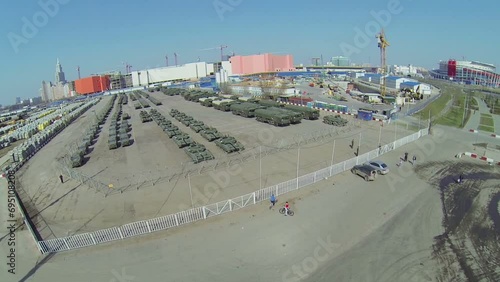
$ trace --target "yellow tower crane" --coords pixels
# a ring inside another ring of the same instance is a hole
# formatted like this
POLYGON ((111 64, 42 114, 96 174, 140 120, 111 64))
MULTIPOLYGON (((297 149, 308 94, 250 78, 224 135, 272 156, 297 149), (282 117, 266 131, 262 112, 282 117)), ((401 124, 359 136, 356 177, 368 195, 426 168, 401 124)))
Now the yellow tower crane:
POLYGON ((380 50, 381 62, 381 68, 380 72, 382 76, 382 80, 380 84, 380 91, 382 96, 385 96, 386 92, 386 76, 387 72, 386 57, 386 47, 390 46, 385 36, 384 30, 382 29, 380 33, 375 36, 378 40, 378 46, 380 50))

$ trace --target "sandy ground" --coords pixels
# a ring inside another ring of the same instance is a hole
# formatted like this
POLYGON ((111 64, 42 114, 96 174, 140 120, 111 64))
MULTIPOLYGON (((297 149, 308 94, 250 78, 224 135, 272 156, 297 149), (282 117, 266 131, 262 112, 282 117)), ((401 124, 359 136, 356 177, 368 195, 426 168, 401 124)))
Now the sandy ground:
MULTIPOLYGON (((297 136, 319 136, 318 133, 337 129, 318 121, 304 121, 300 124, 282 128, 278 128, 258 122, 254 119, 248 119, 186 101, 180 96, 169 97, 160 93, 152 93, 165 104, 156 108, 196 141, 205 145, 216 157, 216 161, 206 164, 203 170, 193 170, 188 178, 186 173, 170 178, 172 171, 177 171, 190 159, 161 129, 155 122, 140 123, 139 111, 132 108, 133 104, 129 98, 129 104, 123 106, 123 111, 131 115, 133 145, 108 151, 107 142, 110 117, 103 127, 86 164, 77 170, 106 185, 113 184, 115 190, 107 197, 87 186, 70 179, 62 185, 58 179, 59 171, 52 166, 53 156, 61 153, 61 148, 72 139, 79 138, 82 126, 92 113, 88 113, 66 129, 31 159, 27 167, 19 174, 20 184, 26 192, 26 203, 32 215, 37 215, 36 220, 42 237, 47 239, 92 231, 165 215, 188 209, 193 205, 199 206, 236 197, 253 192, 261 187, 270 186, 297 177, 297 160, 299 156, 299 174, 303 175, 329 166, 331 162, 333 145, 335 139, 334 163, 353 158, 356 147, 361 142, 360 154, 378 147, 378 137, 384 145, 411 133, 407 128, 393 124, 381 127, 377 121, 359 122, 349 117, 352 127, 341 129, 330 137, 300 145, 300 150, 296 147, 266 155, 267 150, 298 140, 297 136), (228 156, 212 143, 207 142, 201 136, 168 115, 171 108, 176 108, 236 138, 248 148, 242 153, 228 156), (355 144, 355 149, 348 147, 353 139, 355 144), (122 193, 116 192, 120 187, 125 187, 122 193), (227 160, 233 160, 229 166, 227 160), (194 198, 191 204, 191 192, 194 198)), ((97 107, 104 106, 107 101, 102 101, 97 107)))
MULTIPOLYGON (((440 179, 451 179, 461 172, 449 164, 458 164, 463 168, 470 166, 498 175, 499 168, 486 166, 478 160, 453 158, 457 151, 469 150, 475 137, 458 130, 448 130, 442 135, 436 127, 433 137, 427 137, 381 157, 393 170, 370 184, 348 172, 287 195, 278 201, 291 201, 294 217, 283 217, 265 203, 184 227, 100 246, 36 258, 28 246, 32 243, 20 231, 17 236, 23 244, 17 253, 18 273, 15 277, 2 268, 2 281, 218 281, 418 281, 467 281, 462 277, 482 277, 482 281, 492 281, 499 272, 491 258, 482 259, 474 250, 482 250, 472 247, 468 254, 472 259, 468 263, 479 261, 480 267, 472 267, 472 274, 465 268, 453 264, 452 278, 443 276, 443 271, 454 254, 440 249, 439 238, 444 234, 462 239, 471 229, 464 226, 460 228, 447 223, 443 206, 466 213, 469 209, 453 208, 443 195, 443 188, 435 183, 440 179), (395 161, 405 150, 419 156, 416 167, 406 162, 399 169, 394 166, 395 161), (485 270, 482 274, 476 269, 485 270)), ((478 207, 474 213, 476 217, 485 216, 484 205, 490 202, 487 197, 479 197, 473 204, 478 207)), ((495 251, 495 241, 489 240, 488 250, 495 251)), ((495 183, 480 183, 488 189, 495 183)), ((448 183, 444 181, 450 191, 457 190, 448 183)), ((5 203, 1 202, 0 208, 5 209, 5 203)), ((2 252, 6 246, 2 240, 2 252)), ((455 256, 460 257, 460 251, 455 256)))

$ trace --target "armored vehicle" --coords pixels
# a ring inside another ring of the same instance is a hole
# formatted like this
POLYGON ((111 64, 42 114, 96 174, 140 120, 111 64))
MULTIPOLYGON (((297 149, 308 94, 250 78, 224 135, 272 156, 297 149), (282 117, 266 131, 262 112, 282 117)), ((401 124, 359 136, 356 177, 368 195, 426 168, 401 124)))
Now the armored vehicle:
POLYGON ((347 125, 348 121, 340 116, 341 115, 328 115, 323 118, 323 122, 326 124, 342 127, 347 125))
POLYGON ((299 106, 293 105, 285 105, 284 108, 290 110, 301 113, 303 114, 303 118, 306 119, 311 120, 315 120, 319 119, 320 114, 318 110, 306 107, 299 106))
POLYGON ((134 108, 137 109, 141 109, 142 107, 142 106, 139 102, 135 102, 134 104, 134 108))
POLYGON ((118 140, 116 139, 111 140, 111 138, 108 142, 108 147, 110 150, 118 148, 118 140))
POLYGON ((144 123, 152 121, 152 119, 148 112, 144 111, 140 111, 140 114, 141 122, 144 123))
POLYGON ((82 156, 79 154, 74 154, 70 157, 70 161, 73 168, 79 167, 83 165, 83 156, 82 156))
POLYGON ((191 123, 195 121, 193 117, 189 116, 184 117, 182 120, 180 120, 182 124, 186 125, 184 126, 189 126, 191 123))
POLYGON ((176 119, 179 121, 181 121, 186 117, 188 116, 184 113, 180 113, 176 115, 175 118, 176 119))
POLYGON ((127 113, 123 113, 122 118, 122 120, 126 120, 130 119, 130 115, 127 113))
POLYGON ((175 109, 171 109, 170 113, 169 111, 170 116, 174 117, 179 114, 181 113, 179 111, 175 109))
POLYGON ((276 112, 270 109, 258 109, 255 111, 256 119, 257 121, 267 123, 276 126, 287 126, 291 124, 290 119, 288 115, 282 113, 276 112))
POLYGON ((203 122, 195 120, 194 120, 190 123, 189 127, 194 131, 197 133, 207 128, 203 122))
POLYGON ((291 124, 296 124, 301 122, 303 118, 303 114, 298 112, 296 112, 282 108, 271 107, 267 109, 269 110, 286 115, 289 119, 291 124))
POLYGON ((214 159, 214 158, 213 154, 209 151, 202 145, 195 142, 193 142, 193 143, 185 148, 184 149, 185 151, 195 164, 204 161, 206 161, 214 159))
POLYGON ((204 138, 210 142, 211 142, 218 139, 222 137, 222 136, 218 131, 217 129, 213 128, 210 128, 200 131, 200 135, 204 138))
POLYGON ((255 117, 255 110, 260 108, 264 108, 264 107, 255 103, 245 102, 244 103, 238 104, 234 104, 229 107, 234 115, 238 115, 249 118, 255 117))
POLYGON ((182 148, 188 146, 193 143, 193 141, 189 135, 184 133, 177 135, 172 138, 179 148, 182 148))
POLYGON ((120 140, 120 142, 123 147, 128 146, 130 146, 132 144, 132 140, 130 138, 126 138, 122 140, 120 140))
POLYGON ((244 150, 244 146, 233 137, 229 136, 226 136, 215 141, 215 144, 227 153, 230 153, 244 150))
POLYGON ((165 130, 165 132, 169 138, 171 138, 177 135, 183 134, 182 133, 178 128, 170 128, 172 129, 165 130))
POLYGON ((218 97, 209 97, 207 98, 201 98, 200 101, 201 105, 205 106, 206 107, 211 107, 213 106, 213 102, 219 99, 218 97))

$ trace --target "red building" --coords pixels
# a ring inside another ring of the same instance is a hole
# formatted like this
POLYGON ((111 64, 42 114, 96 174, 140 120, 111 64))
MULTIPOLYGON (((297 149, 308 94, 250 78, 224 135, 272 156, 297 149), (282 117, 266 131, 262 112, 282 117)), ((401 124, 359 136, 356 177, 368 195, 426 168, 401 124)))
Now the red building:
POLYGON ((109 76, 90 76, 92 77, 88 77, 80 79, 75 81, 75 90, 78 94, 83 95, 97 93, 109 90, 110 88, 110 81, 109 76))

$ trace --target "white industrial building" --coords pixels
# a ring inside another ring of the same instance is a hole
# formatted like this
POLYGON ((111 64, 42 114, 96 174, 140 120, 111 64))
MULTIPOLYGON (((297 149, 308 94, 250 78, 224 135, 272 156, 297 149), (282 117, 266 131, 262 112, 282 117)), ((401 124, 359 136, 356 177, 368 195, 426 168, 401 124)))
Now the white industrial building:
POLYGON ((396 65, 392 65, 390 66, 389 67, 389 72, 396 75, 401 75, 405 76, 410 75, 416 75, 417 73, 417 68, 411 65, 405 66, 396 65))
POLYGON ((386 83, 386 87, 388 88, 395 89, 401 89, 400 84, 404 82, 415 82, 417 81, 407 78, 406 78, 395 76, 389 76, 385 78, 386 83))
POLYGON ((214 64, 210 63, 202 62, 197 62, 177 66, 165 67, 144 70, 134 71, 132 73, 132 81, 133 87, 147 86, 151 84, 167 82, 167 81, 182 80, 197 79, 209 76, 214 74, 214 64))
POLYGON ((410 89, 414 92, 417 93, 417 92, 424 95, 430 95, 431 93, 431 87, 430 85, 412 81, 407 81, 400 84, 400 89, 406 89, 406 88, 410 89))
POLYGON ((360 77, 361 80, 367 82, 378 84, 381 84, 382 82, 382 78, 383 78, 381 74, 366 73, 364 76, 360 77))

